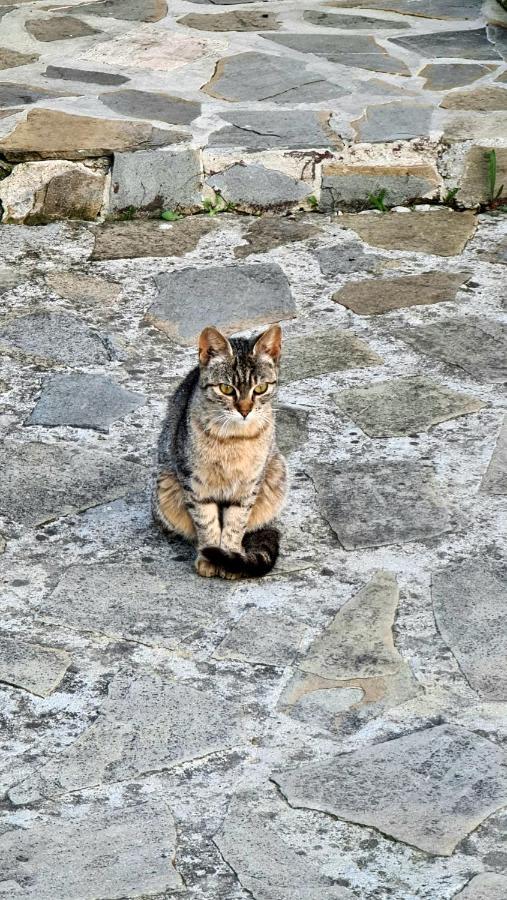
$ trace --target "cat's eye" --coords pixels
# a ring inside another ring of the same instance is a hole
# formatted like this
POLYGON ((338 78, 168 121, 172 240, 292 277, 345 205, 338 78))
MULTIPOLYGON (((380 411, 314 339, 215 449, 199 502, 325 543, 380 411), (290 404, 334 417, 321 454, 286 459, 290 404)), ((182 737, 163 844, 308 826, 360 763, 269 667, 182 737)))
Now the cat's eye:
POLYGON ((221 383, 219 386, 220 390, 224 395, 230 396, 235 393, 234 392, 234 388, 231 384, 221 383))
POLYGON ((269 384, 267 383, 261 383, 259 384, 258 384, 254 387, 253 392, 258 395, 263 394, 268 390, 269 384))

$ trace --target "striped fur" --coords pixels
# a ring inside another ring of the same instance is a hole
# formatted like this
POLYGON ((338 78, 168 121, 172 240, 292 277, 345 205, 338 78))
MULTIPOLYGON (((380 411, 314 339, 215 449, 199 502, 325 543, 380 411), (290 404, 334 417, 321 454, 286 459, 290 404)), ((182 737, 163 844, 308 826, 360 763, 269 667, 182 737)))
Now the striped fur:
POLYGON ((281 328, 277 324, 253 339, 226 338, 214 328, 204 329, 199 339, 199 365, 186 376, 171 399, 159 442, 158 471, 153 500, 154 517, 165 529, 180 534, 197 545, 196 570, 203 576, 239 577, 264 574, 272 568, 278 555, 279 536, 275 529, 267 528, 278 512, 284 500, 286 485, 286 463, 276 447, 272 403, 278 376, 281 339, 281 328), (226 386, 227 394, 219 385, 226 386))

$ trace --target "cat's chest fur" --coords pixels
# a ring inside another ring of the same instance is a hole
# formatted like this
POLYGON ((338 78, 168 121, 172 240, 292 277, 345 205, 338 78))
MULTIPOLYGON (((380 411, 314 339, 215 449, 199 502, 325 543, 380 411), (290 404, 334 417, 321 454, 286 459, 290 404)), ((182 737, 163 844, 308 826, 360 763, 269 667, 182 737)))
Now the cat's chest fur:
POLYGON ((265 428, 258 436, 247 438, 232 438, 228 440, 220 440, 200 428, 193 429, 192 437, 193 451, 193 473, 198 479, 198 493, 227 501, 244 499, 251 493, 252 488, 263 472, 272 446, 273 426, 265 428))

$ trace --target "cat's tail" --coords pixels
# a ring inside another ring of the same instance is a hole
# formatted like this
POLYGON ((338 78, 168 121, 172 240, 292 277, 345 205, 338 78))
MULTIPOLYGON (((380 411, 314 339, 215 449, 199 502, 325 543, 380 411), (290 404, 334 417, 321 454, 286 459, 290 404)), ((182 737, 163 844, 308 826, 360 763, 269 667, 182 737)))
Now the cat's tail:
POLYGON ((217 547, 206 547, 201 550, 202 555, 216 566, 230 573, 242 575, 246 577, 262 577, 271 571, 277 560, 279 552, 280 534, 275 527, 266 527, 248 533, 244 536, 243 543, 244 553, 229 552, 217 547))

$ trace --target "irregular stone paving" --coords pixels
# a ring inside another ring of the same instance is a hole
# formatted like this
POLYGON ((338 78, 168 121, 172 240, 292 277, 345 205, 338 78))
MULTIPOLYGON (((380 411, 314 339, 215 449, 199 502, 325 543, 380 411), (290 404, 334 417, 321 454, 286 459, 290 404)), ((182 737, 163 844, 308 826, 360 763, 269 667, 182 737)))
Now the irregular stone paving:
MULTIPOLYGON (((372 207, 370 197, 383 191, 387 206, 450 196, 467 208, 490 200, 485 152, 507 153, 506 12, 496 0, 371 0, 295 0, 291 3, 218 0, 55 0, 11 0, 1 5, 0 68, 0 154, 15 164, 14 173, 6 175, 15 194, 35 192, 26 169, 15 178, 16 163, 40 161, 43 185, 51 180, 46 160, 94 166, 99 158, 101 175, 112 172, 112 178, 100 183, 100 203, 92 207, 90 217, 117 216, 126 210, 190 210, 223 196, 243 209, 310 208, 353 210, 372 207), (168 156, 169 146, 182 153, 168 156)), ((71 186, 76 169, 69 166, 59 200, 60 218, 83 217, 71 186)), ((4 202, 0 186, 3 222, 20 221, 13 207, 4 202)), ((52 220, 44 205, 37 212, 38 222, 52 220)), ((30 221, 30 203, 26 201, 26 220, 30 221)), ((505 183, 499 169, 497 187, 505 183)), ((90 178, 85 189, 94 191, 90 178)))
MULTIPOLYGON (((176 220, 3 226, 0 247, 0 543, 2 612, 0 634, 0 897, 33 900, 170 900, 454 900, 503 900, 505 893, 507 686, 505 675, 505 503, 505 217, 431 209, 409 212, 295 216, 193 215, 176 220), (151 520, 150 496, 156 440, 169 394, 196 360, 195 337, 204 323, 252 333, 275 320, 284 326, 284 356, 277 410, 279 442, 288 460, 291 486, 281 521, 282 551, 274 573, 259 581, 202 580, 193 573, 193 548, 162 535, 151 520), (333 299, 353 290, 375 303, 375 314, 333 299), (391 302, 401 282, 406 303, 391 302), (423 301, 436 286, 439 302, 423 301)), ((85 20, 95 29, 122 26, 112 2, 85 20)), ((163 4, 129 2, 124 15, 163 15, 163 4)))

